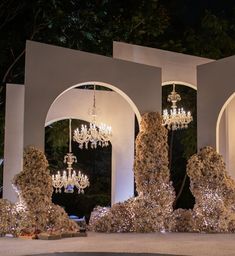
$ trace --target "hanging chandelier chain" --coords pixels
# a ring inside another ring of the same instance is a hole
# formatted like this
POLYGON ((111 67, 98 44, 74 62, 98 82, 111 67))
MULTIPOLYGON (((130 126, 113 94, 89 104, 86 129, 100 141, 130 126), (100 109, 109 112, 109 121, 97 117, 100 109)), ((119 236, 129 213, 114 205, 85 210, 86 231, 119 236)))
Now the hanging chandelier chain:
POLYGON ((73 137, 73 140, 76 141, 81 149, 84 147, 87 149, 88 147, 89 142, 90 142, 91 148, 97 148, 97 145, 104 147, 108 146, 112 135, 112 131, 111 126, 105 125, 107 124, 102 123, 99 125, 97 125, 96 120, 97 113, 96 104, 96 84, 94 84, 93 99, 93 104, 92 108, 90 112, 91 118, 91 122, 87 128, 87 125, 81 125, 81 126, 80 130, 79 128, 75 129, 73 137))
POLYGON ((71 138, 71 117, 69 120, 69 153, 73 152, 72 151, 71 138))
POLYGON ((96 86, 94 83, 94 87, 93 100, 93 107, 95 110, 96 106, 96 86))
POLYGON ((94 83, 93 98, 93 106, 91 110, 92 122, 92 123, 96 124, 97 109, 96 108, 96 86, 94 83))
POLYGON ((59 170, 56 175, 52 175, 52 184, 55 189, 56 194, 57 192, 61 193, 63 191, 61 190, 64 186, 64 192, 67 193, 73 193, 74 191, 74 187, 78 188, 78 193, 84 193, 84 189, 88 186, 89 186, 89 180, 87 176, 83 174, 79 171, 78 173, 73 169, 72 165, 77 162, 77 159, 75 155, 73 155, 72 150, 72 146, 71 123, 72 121, 70 117, 69 122, 69 153, 67 153, 64 157, 64 161, 67 165, 66 169, 61 173, 59 170))
POLYGON ((169 103, 170 101, 172 104, 171 108, 175 109, 177 108, 176 103, 181 100, 181 96, 175 91, 175 84, 173 84, 173 89, 171 93, 172 94, 169 94, 167 99, 169 103))

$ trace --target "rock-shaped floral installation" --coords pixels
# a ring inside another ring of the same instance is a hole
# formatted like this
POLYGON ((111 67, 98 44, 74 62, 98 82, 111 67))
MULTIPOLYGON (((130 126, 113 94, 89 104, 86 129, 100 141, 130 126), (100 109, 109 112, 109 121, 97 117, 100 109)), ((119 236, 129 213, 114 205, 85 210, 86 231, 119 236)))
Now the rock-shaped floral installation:
MULTIPOLYGON (((0 227, 9 227, 6 233, 11 233, 15 235, 25 234, 31 234, 43 232, 59 232, 78 231, 79 229, 76 223, 70 220, 64 209, 59 206, 52 203, 52 196, 53 190, 52 185, 52 181, 48 167, 48 163, 43 152, 33 147, 28 147, 24 153, 23 171, 22 171, 14 177, 13 183, 19 196, 19 202, 13 205, 7 201, 2 200, 0 201, 1 209, 3 212, 0 217, 0 227), (9 218, 13 218, 9 226, 9 218), (11 213, 9 213, 9 209, 11 209, 11 213)), ((6 229, 7 228, 0 229, 0 233, 4 234, 6 229)))
MULTIPOLYGON (((96 207, 92 212, 88 229, 100 232, 153 232, 165 230, 180 232, 235 232, 235 182, 227 173, 222 156, 211 147, 205 147, 189 159, 187 166, 187 173, 190 179, 190 189, 195 198, 195 205, 193 210, 178 209, 173 212, 173 203, 175 199, 174 189, 170 181, 170 173, 168 167, 168 156, 167 131, 162 125, 161 116, 157 113, 146 113, 142 118, 140 131, 136 140, 136 153, 134 165, 134 172, 138 196, 116 204, 111 207, 96 207)), ((23 171, 16 175, 13 182, 19 194, 19 200, 15 205, 4 199, 0 199, 0 236, 9 233, 15 236, 22 234, 48 233, 53 232, 57 235, 61 233, 72 232, 77 232, 79 228, 76 223, 70 220, 63 208, 52 203, 52 189, 51 178, 48 168, 48 163, 43 153, 36 148, 30 147, 24 151, 24 166, 23 171)))
POLYGON ((170 181, 170 172, 168 166, 168 149, 167 138, 168 132, 166 128, 162 126, 162 118, 160 114, 155 112, 151 112, 143 115, 142 117, 140 131, 136 139, 136 154, 134 164, 134 171, 137 191, 139 195, 139 197, 135 199, 134 207, 136 214, 136 226, 135 230, 147 232, 168 229, 169 220, 173 211, 173 203, 175 199, 175 194, 174 189, 170 181), (143 219, 142 216, 146 216, 143 219))
POLYGON ((0 236, 3 235, 10 233, 13 230, 15 230, 16 221, 15 216, 16 218, 16 215, 14 211, 14 206, 12 203, 5 199, 0 199, 0 236))
POLYGON ((171 231, 178 232, 191 232, 196 231, 195 228, 193 218, 193 211, 190 209, 183 209, 179 208, 179 209, 174 210, 172 220, 171 218, 170 223, 171 231))
POLYGON ((190 178, 190 189, 195 198, 195 205, 193 209, 192 218, 193 227, 191 231, 208 232, 235 232, 235 182, 228 174, 225 167, 225 164, 221 155, 217 153, 215 149, 211 147, 202 148, 199 153, 194 155, 189 159, 187 167, 187 173, 190 178))
MULTIPOLYGON (((103 216, 107 214, 107 213, 110 209, 110 207, 108 207, 96 206, 91 213, 89 223, 88 229, 92 231, 94 230, 94 227, 98 227, 99 229, 99 231, 105 230, 105 229, 101 224, 103 223, 98 224, 103 216)), ((104 224, 105 226, 105 223, 104 224)))
POLYGON ((90 226, 92 230, 103 232, 151 232, 169 229, 169 225, 173 210, 173 204, 175 197, 174 189, 170 181, 170 173, 168 167, 168 154, 167 131, 162 125, 162 120, 159 113, 151 112, 143 115, 141 123, 141 128, 136 140, 136 153, 134 165, 134 170, 136 185, 138 196, 130 199, 122 203, 118 203, 114 205, 108 210, 101 210, 98 216, 96 208, 95 221, 91 214, 90 226))

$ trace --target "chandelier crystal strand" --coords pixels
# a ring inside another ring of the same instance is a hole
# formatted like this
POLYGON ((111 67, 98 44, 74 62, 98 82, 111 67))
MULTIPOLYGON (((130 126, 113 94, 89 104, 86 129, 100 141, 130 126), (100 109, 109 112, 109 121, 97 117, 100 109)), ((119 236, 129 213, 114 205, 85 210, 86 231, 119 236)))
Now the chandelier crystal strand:
POLYGON ((95 95, 96 89, 96 85, 94 85, 93 104, 93 105, 89 113, 92 117, 92 121, 89 125, 89 129, 86 125, 82 125, 80 130, 79 128, 75 129, 74 133, 73 140, 76 141, 81 149, 85 147, 87 150, 88 148, 89 142, 92 143, 90 144, 92 149, 97 148, 98 145, 102 147, 104 147, 108 146, 112 135, 112 130, 111 126, 105 125, 107 124, 102 123, 99 125, 97 125, 96 120, 97 115, 96 100, 96 93, 95 95))
POLYGON ((193 119, 190 111, 186 112, 183 108, 178 108, 177 110, 177 106, 176 103, 181 100, 181 98, 179 94, 175 91, 175 84, 173 84, 173 91, 168 95, 168 99, 167 100, 172 103, 169 113, 167 109, 163 110, 163 116, 162 114, 163 120, 163 126, 165 126, 168 128, 166 129, 173 130, 184 129, 188 128, 188 125, 193 119))
POLYGON ((83 174, 79 171, 78 173, 73 169, 72 165, 77 162, 77 158, 73 155, 72 151, 71 136, 71 119, 69 119, 69 153, 67 153, 64 157, 64 163, 68 164, 67 165, 67 168, 61 173, 59 170, 56 175, 52 175, 52 184, 55 189, 56 194, 57 192, 61 193, 62 191, 63 186, 64 188, 64 192, 67 193, 73 193, 74 191, 74 187, 76 187, 78 191, 78 195, 80 193, 84 193, 84 189, 89 186, 89 180, 87 176, 83 174))

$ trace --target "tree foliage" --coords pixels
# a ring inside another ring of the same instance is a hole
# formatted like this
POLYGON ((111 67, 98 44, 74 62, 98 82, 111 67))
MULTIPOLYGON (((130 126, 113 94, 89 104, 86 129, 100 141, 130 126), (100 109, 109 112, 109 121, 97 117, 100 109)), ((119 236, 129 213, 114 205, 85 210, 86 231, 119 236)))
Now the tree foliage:
MULTIPOLYGON (((105 0, 96 0, 92 1, 82 0, 23 0, 19 1, 11 0, 2 0, 0 4, 0 82, 0 158, 3 158, 4 136, 5 90, 6 83, 24 83, 24 65, 25 43, 27 39, 85 51, 112 56, 112 41, 120 41, 200 56, 216 59, 235 54, 235 2, 231 0, 224 1, 216 0, 200 0, 196 1, 182 0, 129 0, 125 1, 105 0)), ((185 148, 183 152, 180 147, 174 149, 184 156, 181 160, 176 157, 176 165, 183 166, 186 160, 196 149, 196 117, 189 130, 184 131, 184 135, 176 137, 177 144, 185 148)), ((57 136, 50 133, 51 138, 48 137, 48 143, 56 149, 53 154, 61 154, 66 148, 62 145, 65 141, 62 135, 57 136)), ((179 92, 185 94, 184 107, 192 109, 194 107, 186 104, 192 101, 192 93, 179 92)), ((53 128, 56 134, 64 130, 63 125, 59 124, 53 128)), ((176 170, 176 175, 180 175, 176 170)))
MULTIPOLYGON (((1 118, 4 117, 5 109, 5 83, 24 83, 24 62, 25 44, 26 40, 34 40, 45 43, 102 54, 110 56, 112 53, 112 44, 113 40, 124 41, 136 43, 140 43, 144 40, 150 44, 157 36, 163 33, 168 24, 168 18, 166 11, 158 1, 154 0, 148 2, 141 0, 120 1, 108 0, 87 1, 83 0, 78 1, 74 0, 65 1, 61 0, 34 0, 30 1, 24 0, 20 1, 8 0, 3 0, 0 5, 0 32, 2 36, 0 42, 0 67, 1 95, 3 102, 1 106, 1 118)), ((1 158, 3 151, 3 142, 4 120, 1 119, 0 131, 1 151, 1 158)))

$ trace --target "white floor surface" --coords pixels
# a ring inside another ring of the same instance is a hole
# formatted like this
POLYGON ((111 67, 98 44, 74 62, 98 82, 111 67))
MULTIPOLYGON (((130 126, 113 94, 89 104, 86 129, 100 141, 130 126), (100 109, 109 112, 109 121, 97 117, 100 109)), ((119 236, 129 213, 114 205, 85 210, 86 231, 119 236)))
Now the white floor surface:
POLYGON ((16 238, 0 238, 0 256, 7 256, 30 255, 42 253, 65 252, 134 252, 157 253, 205 256, 215 256, 219 255, 226 256, 235 256, 235 234, 208 234, 186 233, 156 233, 140 234, 132 233, 112 234, 88 232, 88 237, 71 238, 67 238, 60 240, 49 241, 37 240, 31 240, 16 238))

